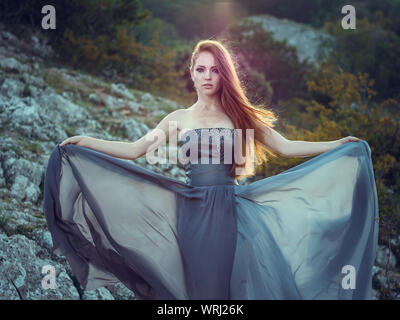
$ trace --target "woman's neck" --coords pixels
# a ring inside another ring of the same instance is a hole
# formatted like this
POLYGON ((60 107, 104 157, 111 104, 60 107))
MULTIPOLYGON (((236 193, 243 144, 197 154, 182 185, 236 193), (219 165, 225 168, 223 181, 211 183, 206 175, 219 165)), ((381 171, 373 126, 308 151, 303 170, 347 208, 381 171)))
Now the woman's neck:
POLYGON ((200 111, 222 111, 222 106, 220 100, 217 98, 207 98, 205 99, 198 99, 196 103, 195 104, 195 108, 199 110, 200 111))

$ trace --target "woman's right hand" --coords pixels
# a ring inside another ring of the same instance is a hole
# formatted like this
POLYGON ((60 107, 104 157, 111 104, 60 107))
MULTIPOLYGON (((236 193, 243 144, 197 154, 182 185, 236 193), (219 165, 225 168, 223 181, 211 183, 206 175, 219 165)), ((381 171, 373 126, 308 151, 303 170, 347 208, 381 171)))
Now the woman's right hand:
POLYGON ((74 136, 66 139, 59 145, 62 146, 63 146, 67 144, 75 144, 81 146, 83 146, 85 141, 88 137, 84 136, 74 136))

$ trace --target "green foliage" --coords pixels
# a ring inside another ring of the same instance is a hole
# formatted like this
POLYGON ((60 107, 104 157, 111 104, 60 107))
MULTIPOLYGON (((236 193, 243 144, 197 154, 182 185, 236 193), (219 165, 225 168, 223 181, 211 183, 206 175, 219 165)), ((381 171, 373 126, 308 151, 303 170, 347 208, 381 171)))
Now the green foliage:
POLYGON ((370 14, 368 15, 368 19, 379 25, 384 29, 391 30, 400 35, 400 21, 398 18, 400 14, 400 0, 382 0, 378 1, 372 0, 367 0, 367 6, 369 10, 370 14))
POLYGON ((345 70, 351 73, 363 72, 368 73, 375 82, 377 94, 377 99, 386 99, 398 95, 400 86, 400 73, 394 70, 400 70, 400 61, 398 58, 400 55, 400 37, 393 32, 383 29, 379 25, 371 23, 367 18, 362 19, 357 19, 356 30, 345 30, 336 22, 326 22, 325 27, 326 31, 333 35, 335 40, 326 44, 332 48, 331 58, 341 67, 345 70))
POLYGON ((53 5, 56 10, 56 29, 52 31, 50 35, 53 35, 53 41, 57 41, 59 37, 63 35, 66 30, 70 30, 74 33, 95 37, 102 34, 109 36, 114 35, 118 26, 135 25, 139 24, 150 16, 150 12, 142 9, 140 0, 89 0, 85 1, 77 0, 21 0, 17 1, 4 1, 0 2, 0 19, 10 24, 26 24, 38 30, 41 30, 41 22, 44 15, 40 12, 45 5, 53 5))
POLYGON ((9 222, 12 219, 9 216, 3 215, 1 216, 0 217, 0 228, 4 230, 4 231, 8 231, 7 226, 9 222))
POLYGON ((182 83, 175 81, 181 77, 181 75, 175 66, 175 51, 159 43, 157 37, 151 40, 148 47, 136 41, 134 34, 129 34, 126 27, 123 27, 117 31, 115 37, 110 38, 104 35, 100 35, 95 38, 84 36, 76 36, 69 30, 65 33, 60 50, 61 59, 68 62, 75 68, 83 69, 94 74, 101 76, 108 75, 112 80, 124 82, 140 90, 145 90, 151 93, 175 96, 179 94, 183 87, 182 83))
MULTIPOLYGON (((53 35, 52 44, 58 55, 58 62, 100 76, 106 77, 110 80, 124 82, 139 89, 144 89, 152 93, 178 95, 182 89, 182 84, 175 80, 181 76, 175 65, 175 51, 159 42, 159 38, 164 32, 173 31, 172 27, 163 31, 166 24, 159 20, 152 20, 148 22, 148 29, 134 29, 151 17, 150 11, 142 9, 140 0, 92 0, 88 1, 72 0, 39 1, 23 0, 12 4, 1 4, 8 14, 4 18, 22 23, 35 25, 40 30, 42 16, 41 9, 45 4, 51 4, 55 6, 57 14, 57 28, 49 35, 53 35), (134 30, 138 32, 142 37, 147 36, 145 44, 137 41, 134 30)), ((55 79, 49 79, 57 84, 55 79)))
POLYGON ((68 137, 76 135, 75 134, 76 130, 67 125, 64 125, 63 128, 66 133, 68 136, 68 137))
POLYGON ((177 0, 171 1, 149 0, 142 0, 143 6, 152 12, 154 16, 174 25, 180 37, 188 41, 192 41, 193 37, 208 38, 212 35, 219 34, 223 29, 243 16, 243 8, 234 1, 224 1, 204 0, 200 1, 190 0, 177 0))
POLYGON ((38 155, 41 155, 43 152, 43 148, 40 143, 34 142, 30 143, 25 143, 24 146, 24 150, 27 150, 34 153, 38 155))
POLYGON ((174 25, 163 20, 158 18, 152 18, 147 20, 139 26, 133 26, 132 30, 136 37, 137 41, 145 45, 149 45, 151 42, 151 40, 157 37, 164 46, 172 47, 179 39, 176 29, 174 25))

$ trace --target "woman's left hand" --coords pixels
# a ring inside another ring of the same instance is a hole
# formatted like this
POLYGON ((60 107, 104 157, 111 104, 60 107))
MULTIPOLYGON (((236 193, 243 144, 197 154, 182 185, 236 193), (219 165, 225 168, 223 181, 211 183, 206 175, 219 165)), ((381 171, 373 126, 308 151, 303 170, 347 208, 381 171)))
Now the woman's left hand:
POLYGON ((360 139, 356 137, 350 136, 349 136, 339 139, 339 142, 342 144, 350 142, 356 142, 360 141, 360 139))

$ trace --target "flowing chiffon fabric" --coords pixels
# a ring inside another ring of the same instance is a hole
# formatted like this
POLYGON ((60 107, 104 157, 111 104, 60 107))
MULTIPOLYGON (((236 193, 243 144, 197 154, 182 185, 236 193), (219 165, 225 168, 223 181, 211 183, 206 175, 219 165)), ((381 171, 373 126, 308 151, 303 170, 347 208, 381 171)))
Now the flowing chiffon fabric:
POLYGON ((372 271, 378 239, 378 202, 369 144, 362 140, 344 144, 310 159, 282 173, 244 185, 239 185, 229 174, 229 164, 189 164, 185 166, 188 178, 187 183, 163 176, 124 160, 87 148, 71 144, 54 148, 49 159, 44 184, 44 212, 53 241, 53 250, 66 256, 73 272, 85 291, 121 282, 144 299, 187 299, 206 300, 223 299, 371 299, 372 271), (351 275, 355 281, 348 280, 351 275))

